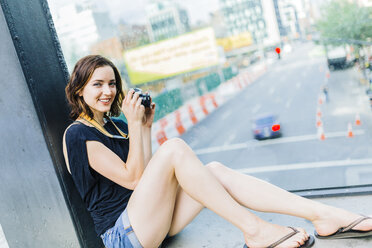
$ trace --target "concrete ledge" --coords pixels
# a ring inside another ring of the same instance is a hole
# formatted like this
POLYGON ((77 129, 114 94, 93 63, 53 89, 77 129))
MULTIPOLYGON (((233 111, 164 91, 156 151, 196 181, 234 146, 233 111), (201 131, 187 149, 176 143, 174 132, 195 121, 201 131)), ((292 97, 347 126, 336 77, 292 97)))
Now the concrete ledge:
MULTIPOLYGON (((206 208, 202 213, 178 235, 165 241, 162 248, 242 248, 244 243, 243 236, 240 231, 234 226, 206 208)), ((333 197, 325 198, 318 198, 312 199, 324 203, 359 213, 370 215, 372 214, 372 195, 366 195, 362 196, 333 197)), ((325 240, 316 239, 315 248, 363 248, 372 247, 372 238, 366 238, 364 239, 325 240)), ((306 229, 308 233, 312 234, 314 230, 313 226, 309 221, 299 218, 291 216, 254 212, 260 217, 270 222, 287 226, 299 226, 306 229)))

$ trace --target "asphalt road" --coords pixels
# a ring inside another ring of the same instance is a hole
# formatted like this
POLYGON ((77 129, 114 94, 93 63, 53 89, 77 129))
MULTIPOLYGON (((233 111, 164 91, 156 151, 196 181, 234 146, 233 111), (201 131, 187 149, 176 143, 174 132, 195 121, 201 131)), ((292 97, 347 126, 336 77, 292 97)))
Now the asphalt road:
POLYGON ((326 60, 317 47, 309 43, 297 46, 289 53, 282 55, 282 59, 275 62, 269 66, 268 72, 255 82, 238 93, 181 137, 194 149, 200 159, 205 163, 217 161, 242 172, 256 176, 284 188, 291 190, 366 184, 372 184, 372 148, 371 141, 372 113, 365 91, 365 86, 361 85, 358 79, 358 74, 355 68, 331 71, 328 79, 326 60), (283 133, 283 138, 261 141, 254 140, 251 127, 254 116, 266 112, 271 112, 279 116, 283 133), (319 107, 321 111, 325 140, 319 140, 316 124, 316 114, 319 107), (318 100, 323 84, 328 84, 330 102, 319 104, 318 100), (359 113, 362 124, 355 126, 355 115, 359 113), (348 137, 348 123, 352 124, 353 138, 348 137))

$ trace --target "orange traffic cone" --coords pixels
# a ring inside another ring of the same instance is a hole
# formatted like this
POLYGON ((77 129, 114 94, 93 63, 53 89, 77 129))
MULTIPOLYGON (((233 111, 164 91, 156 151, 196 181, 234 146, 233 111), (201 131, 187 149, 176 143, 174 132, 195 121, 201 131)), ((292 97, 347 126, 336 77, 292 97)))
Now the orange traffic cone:
POLYGON ((328 70, 326 73, 326 78, 330 78, 330 72, 328 70))
POLYGON ((316 119, 316 125, 317 127, 321 127, 322 126, 322 122, 320 116, 317 116, 316 119))
POLYGON ((358 114, 357 112, 356 116, 355 120, 356 118, 355 123, 357 125, 361 125, 361 122, 359 112, 358 114))
POLYGON ((350 122, 348 125, 348 137, 353 137, 352 125, 350 122))
POLYGON ((320 95, 319 95, 318 99, 318 103, 320 106, 323 102, 323 97, 320 95))
POLYGON ((318 106, 317 110, 317 114, 316 112, 317 117, 321 117, 322 115, 320 108, 318 106))
POLYGON ((321 125, 318 129, 318 138, 321 140, 325 140, 325 136, 323 127, 321 125))

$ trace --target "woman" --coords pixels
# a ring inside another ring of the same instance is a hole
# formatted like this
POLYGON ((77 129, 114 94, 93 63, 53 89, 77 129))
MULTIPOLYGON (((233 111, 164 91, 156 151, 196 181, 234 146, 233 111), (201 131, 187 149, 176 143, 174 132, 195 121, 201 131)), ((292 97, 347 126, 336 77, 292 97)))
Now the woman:
POLYGON ((158 247, 167 235, 171 236, 180 232, 205 206, 236 226, 243 232, 246 245, 251 248, 260 247, 311 247, 314 241, 303 229, 284 227, 266 222, 250 212, 247 208, 259 211, 287 214, 308 219, 314 224, 318 236, 322 238, 362 235, 372 235, 372 220, 349 212, 300 197, 253 177, 241 174, 217 162, 210 163, 205 166, 201 163, 190 148, 180 139, 171 139, 161 145, 152 157, 151 146, 151 131, 155 110, 154 102, 148 109, 144 107, 138 94, 131 89, 124 98, 119 72, 110 61, 100 56, 90 55, 77 62, 66 89, 66 95, 71 107, 71 117, 76 121, 66 129, 64 137, 64 152, 67 165, 75 183, 94 221, 97 234, 101 236, 106 247, 140 247, 151 248, 158 247), (112 121, 109 116, 118 116, 121 110, 125 115, 128 125, 121 121, 112 121), (353 223, 352 230, 339 229, 353 223))

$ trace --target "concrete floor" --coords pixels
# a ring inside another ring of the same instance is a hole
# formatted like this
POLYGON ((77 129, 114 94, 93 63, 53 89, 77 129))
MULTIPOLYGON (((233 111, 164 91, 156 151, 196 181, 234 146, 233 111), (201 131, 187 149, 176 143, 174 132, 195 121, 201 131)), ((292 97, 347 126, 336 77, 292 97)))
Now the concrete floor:
MULTIPOLYGON (((237 228, 208 209, 202 211, 200 215, 179 234, 172 238, 165 241, 162 248, 242 248, 244 243, 242 234, 237 228)), ((332 197, 328 198, 319 198, 314 200, 353 211, 358 213, 362 213, 368 215, 372 215, 372 194, 365 196, 332 197)), ((313 248, 367 248, 372 247, 372 236, 371 238, 357 239, 329 240, 322 240, 316 239, 313 248)), ((260 217, 270 222, 280 224, 286 226, 299 226, 305 228, 308 233, 312 234, 314 229, 310 222, 296 217, 276 214, 256 213, 260 217)))

